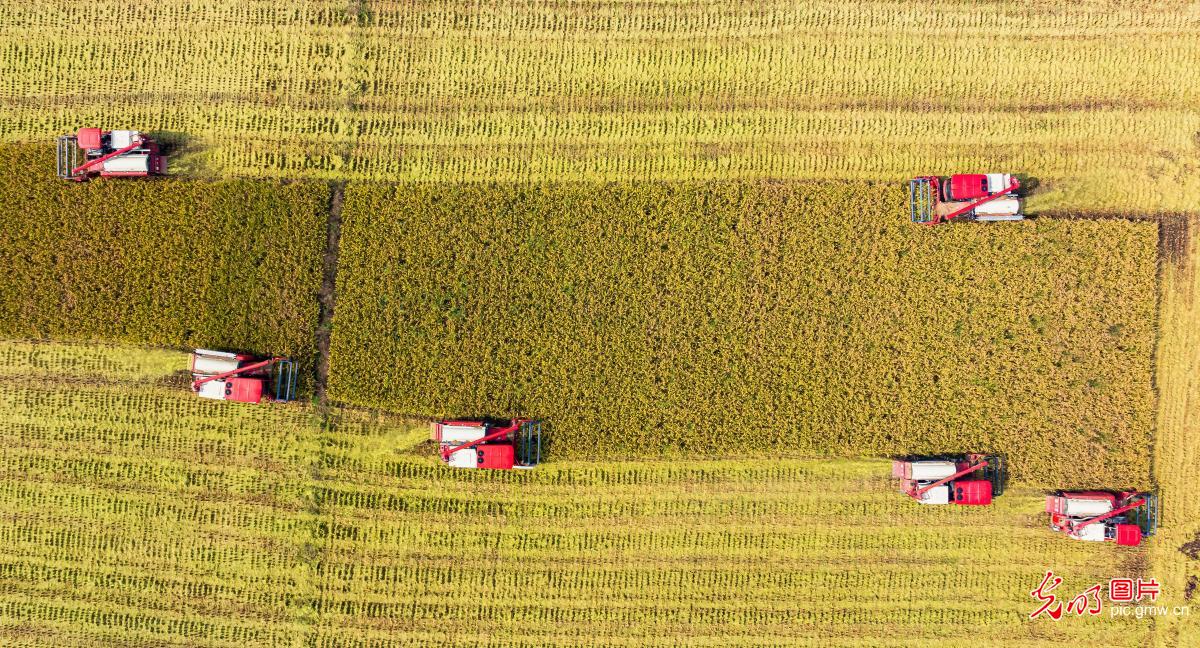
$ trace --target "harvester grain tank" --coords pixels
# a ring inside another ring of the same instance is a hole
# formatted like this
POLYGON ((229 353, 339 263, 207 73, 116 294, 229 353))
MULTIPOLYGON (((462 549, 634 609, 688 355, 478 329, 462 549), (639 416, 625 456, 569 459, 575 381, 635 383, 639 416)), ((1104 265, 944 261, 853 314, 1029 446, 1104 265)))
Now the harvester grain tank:
POLYGON ((77 133, 59 136, 57 140, 56 157, 56 168, 58 176, 63 179, 82 182, 97 177, 117 177, 132 178, 166 174, 166 160, 160 152, 158 145, 153 139, 137 130, 120 130, 104 131, 99 128, 80 128, 77 133))
POLYGON ((1077 491, 1059 491, 1046 498, 1046 512, 1050 514, 1050 529, 1078 540, 1098 542, 1115 542, 1119 545, 1138 546, 1143 538, 1153 535, 1157 530, 1159 519, 1158 501, 1154 495, 1135 492, 1077 491))
POLYGON ((446 420, 434 422, 431 426, 431 438, 437 443, 441 460, 451 467, 474 469, 531 469, 541 462, 541 422, 530 419, 512 419, 505 422, 495 422, 484 420, 446 420))
POLYGON ((190 365, 193 380, 190 388, 201 398, 247 403, 282 402, 293 400, 296 395, 297 373, 295 361, 282 357, 263 358, 245 354, 198 349, 191 354, 190 365))
POLYGON ((947 177, 927 176, 915 178, 909 182, 909 203, 912 222, 932 225, 959 219, 987 222, 992 221, 1018 221, 1024 219, 1022 202, 1018 194, 1020 184, 1017 178, 1009 174, 960 174, 947 177))
POLYGON ((994 496, 1002 495, 1004 484, 1004 467, 1001 457, 978 454, 956 456, 916 457, 894 460, 892 467, 892 477, 901 479, 901 491, 922 504, 935 505, 945 504, 972 505, 990 505, 994 496))

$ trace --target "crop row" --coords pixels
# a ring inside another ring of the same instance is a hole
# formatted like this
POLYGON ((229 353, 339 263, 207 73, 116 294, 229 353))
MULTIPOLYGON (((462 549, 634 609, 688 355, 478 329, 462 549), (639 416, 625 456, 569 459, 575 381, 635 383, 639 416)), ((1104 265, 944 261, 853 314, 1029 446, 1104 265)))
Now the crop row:
POLYGON ((488 112, 469 107, 452 115, 421 109, 413 113, 354 112, 345 107, 289 99, 269 108, 238 100, 231 105, 184 112, 177 102, 165 106, 137 97, 113 113, 109 103, 72 101, 63 110, 17 109, 0 126, 0 138, 48 141, 52 134, 72 130, 82 123, 156 124, 156 128, 182 134, 205 154, 184 164, 222 174, 291 177, 453 181, 472 180, 598 180, 758 178, 873 179, 899 180, 920 171, 1023 170, 1045 182, 1033 202, 1044 209, 1157 211, 1188 208, 1200 189, 1188 171, 1195 162, 1191 137, 1200 127, 1200 115, 1178 110, 1050 111, 1029 115, 993 110, 975 116, 900 112, 884 106, 850 111, 771 106, 735 111, 641 108, 633 112, 566 110, 562 112, 488 112), (1115 174, 1137 180, 1114 181, 1115 174), (226 133, 244 133, 233 140, 226 133))
MULTIPOLYGON (((223 5, 191 15, 168 12, 154 19, 189 29, 185 40, 174 31, 151 31, 136 41, 105 36, 121 34, 121 22, 98 20, 96 8, 33 20, 16 11, 6 44, 12 64, 3 79, 7 95, 55 98, 109 93, 194 98, 209 95, 253 98, 264 104, 279 96, 320 96, 334 106, 351 99, 372 108, 423 105, 444 107, 482 100, 493 108, 512 108, 522 98, 536 102, 579 98, 590 104, 671 96, 678 109, 725 97, 733 106, 818 97, 828 105, 868 105, 887 97, 915 106, 974 107, 980 103, 1014 110, 1031 104, 1082 105, 1126 102, 1130 105, 1187 107, 1195 97, 1197 72, 1177 65, 1196 56, 1195 40, 1148 37, 1196 26, 1195 18, 1169 23, 1166 12, 1127 12, 1125 24, 1101 12, 1053 13, 1054 19, 1034 17, 1015 22, 1001 11, 922 11, 914 4, 898 12, 895 3, 868 5, 862 12, 840 7, 792 7, 782 4, 708 12, 677 6, 649 5, 632 10, 619 3, 568 9, 542 3, 500 8, 485 5, 371 6, 361 17, 331 10, 327 3, 292 12, 256 13, 223 5), (138 77, 114 76, 114 72, 132 67, 144 73, 138 77), (1042 30, 1044 38, 1029 38, 1025 26, 1042 30), (49 79, 37 73, 47 68, 63 72, 49 79), (996 74, 1005 69, 1020 69, 1023 74, 996 74), (208 66, 185 64, 201 58, 208 66)), ((137 14, 124 6, 108 6, 105 13, 128 20, 137 14)))
POLYGON ((502 7, 465 0, 434 2, 427 0, 371 0, 368 11, 354 17, 339 0, 315 0, 286 8, 268 0, 196 0, 186 8, 161 4, 132 4, 118 0, 97 0, 89 3, 47 2, 37 8, 12 0, 5 0, 6 24, 25 28, 56 27, 74 33, 93 33, 98 29, 119 29, 117 25, 104 25, 101 20, 118 12, 135 21, 180 24, 215 29, 227 24, 252 25, 279 29, 331 27, 353 22, 363 27, 427 38, 513 31, 544 39, 567 33, 596 36, 686 38, 685 34, 725 32, 742 37, 764 37, 790 32, 839 32, 851 28, 867 33, 889 33, 923 28, 930 35, 963 34, 1001 36, 1028 33, 1042 37, 1057 36, 1083 29, 1115 35, 1134 35, 1195 26, 1197 18, 1178 11, 1174 2, 1144 0, 1135 6, 1081 6, 1067 8, 1047 0, 1033 0, 1030 11, 1016 16, 1002 7, 947 5, 935 13, 919 2, 864 2, 853 7, 831 2, 796 3, 779 0, 710 6, 600 3, 587 7, 566 7, 544 0, 517 0, 502 7))
POLYGON ((117 347, 0 342, 0 357, 15 361, 0 374, 0 440, 5 448, 0 463, 0 587, 0 643, 7 645, 104 645, 159 646, 187 640, 222 646, 283 642, 303 634, 308 569, 303 546, 315 529, 306 509, 305 431, 316 429, 311 416, 288 408, 231 408, 198 399, 180 385, 167 389, 157 379, 184 366, 184 354, 117 347), (28 367, 36 367, 36 381, 21 375, 28 367))
POLYGON ((52 344, 34 342, 0 340, 0 377, 10 378, 21 377, 33 379, 98 381, 127 380, 160 381, 179 371, 185 361, 181 353, 159 349, 132 349, 124 346, 52 344))
POLYGON ((48 452, 58 452, 57 461, 84 460, 96 453, 135 457, 145 455, 188 462, 193 466, 271 466, 279 463, 278 456, 293 457, 303 453, 306 440, 297 432, 313 421, 310 413, 290 409, 268 414, 254 408, 242 408, 232 413, 220 403, 199 400, 179 384, 170 390, 159 388, 140 390, 86 386, 75 383, 18 386, 11 384, 0 385, 0 407, 6 414, 0 437, 10 448, 35 447, 48 452), (229 434, 229 426, 212 424, 217 417, 247 434, 229 434), (69 451, 87 447, 88 455, 76 456, 69 451))

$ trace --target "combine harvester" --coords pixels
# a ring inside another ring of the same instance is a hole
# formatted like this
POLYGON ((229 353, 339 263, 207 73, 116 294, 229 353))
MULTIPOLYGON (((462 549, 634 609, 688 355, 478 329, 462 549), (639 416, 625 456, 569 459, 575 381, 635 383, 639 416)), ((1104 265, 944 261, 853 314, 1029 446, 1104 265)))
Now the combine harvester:
POLYGON ((1016 177, 1009 174, 960 174, 945 178, 934 176, 917 177, 909 182, 909 199, 911 220, 916 223, 934 225, 958 218, 977 221, 1019 221, 1024 219, 1021 201, 1017 194, 1020 184, 1016 177))
POLYGON ((431 438, 438 444, 441 461, 452 467, 508 470, 516 468, 531 469, 541 462, 541 422, 528 419, 513 419, 505 423, 497 424, 482 420, 445 420, 431 424, 431 438))
POLYGON ((1144 537, 1150 537, 1156 532, 1159 521, 1159 511, 1157 499, 1154 495, 1134 492, 1115 493, 1099 491, 1084 491, 1072 492, 1060 491, 1046 498, 1046 512, 1050 514, 1050 529, 1078 540, 1099 542, 1112 541, 1124 546, 1138 546, 1144 537))
POLYGON ((1003 494, 1004 481, 1003 462, 999 456, 986 456, 978 453, 954 457, 923 457, 894 460, 892 467, 892 477, 901 479, 901 491, 923 504, 990 505, 994 496, 1003 494), (965 479, 978 471, 978 478, 965 479))
POLYGON ((96 177, 145 177, 166 174, 166 159, 160 154, 158 144, 149 137, 135 130, 123 130, 103 131, 98 128, 81 128, 75 135, 61 135, 57 140, 56 161, 57 174, 60 178, 80 182, 96 177))
POLYGON ((190 369, 193 377, 192 390, 201 398, 248 403, 273 402, 286 402, 294 399, 296 394, 297 373, 294 361, 283 357, 261 358, 244 354, 198 349, 191 354, 190 369))

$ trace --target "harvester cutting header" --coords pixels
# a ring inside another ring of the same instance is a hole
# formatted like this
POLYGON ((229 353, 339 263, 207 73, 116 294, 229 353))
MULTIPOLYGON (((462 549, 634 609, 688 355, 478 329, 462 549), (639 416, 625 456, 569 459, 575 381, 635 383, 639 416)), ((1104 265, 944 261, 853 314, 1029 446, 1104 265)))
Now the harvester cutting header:
POLYGON ((1021 186, 1016 177, 1008 174, 960 174, 946 178, 935 176, 918 177, 909 182, 910 215, 913 222, 932 225, 946 222, 958 218, 977 221, 1018 221, 1024 219, 1021 201, 1017 193, 1021 186))
POLYGON ((99 128, 82 128, 75 134, 63 135, 57 138, 56 161, 57 175, 63 179, 81 182, 96 177, 143 177, 166 174, 166 160, 160 153, 158 144, 148 136, 136 130, 123 130, 103 131, 99 128))

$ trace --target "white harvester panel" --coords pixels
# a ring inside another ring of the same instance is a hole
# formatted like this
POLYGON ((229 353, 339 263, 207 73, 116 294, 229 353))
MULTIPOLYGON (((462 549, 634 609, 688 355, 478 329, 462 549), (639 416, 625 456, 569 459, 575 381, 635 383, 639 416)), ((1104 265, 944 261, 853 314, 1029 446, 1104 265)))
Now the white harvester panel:
POLYGON ((957 472, 956 463, 949 461, 921 461, 911 463, 909 479, 935 481, 949 477, 957 472))
POLYGON ((974 212, 977 218, 988 217, 1016 217, 1020 212, 1021 204, 1020 199, 1013 197, 1007 197, 997 199, 981 205, 975 208, 974 212))
POLYGON ((1011 185, 1012 178, 1010 174, 996 174, 992 173, 986 175, 988 187, 988 192, 994 194, 1008 189, 1011 185))
POLYGON ((102 163, 103 171, 109 173, 125 173, 134 172, 149 173, 150 169, 150 156, 146 154, 134 154, 130 153, 107 160, 102 163))
POLYGON ((1108 500, 1098 499, 1067 499, 1065 503, 1063 514, 1074 517, 1093 517, 1107 513, 1113 509, 1111 504, 1108 500))
POLYGON ((456 451, 450 455, 447 462, 449 466, 461 468, 478 468, 478 456, 477 451, 473 448, 456 451))
POLYGON ((120 149, 131 145, 136 137, 140 135, 139 131, 133 130, 113 130, 110 134, 110 146, 114 149, 120 149))
POLYGON ((193 354, 192 367, 192 372, 196 374, 215 375, 232 371, 238 368, 237 354, 204 350, 198 350, 193 354))
POLYGON ((441 443, 457 445, 477 440, 486 436, 487 430, 484 426, 478 425, 441 425, 441 443))
POLYGON ((199 397, 217 400, 226 400, 225 382, 221 380, 213 380, 200 385, 198 392, 199 397))
POLYGON ((947 484, 932 489, 922 494, 919 502, 922 504, 931 504, 933 505, 948 504, 950 500, 951 486, 947 484))
POLYGON ((1105 527, 1103 523, 1095 523, 1078 530, 1075 537, 1081 540, 1101 542, 1105 541, 1105 527))

